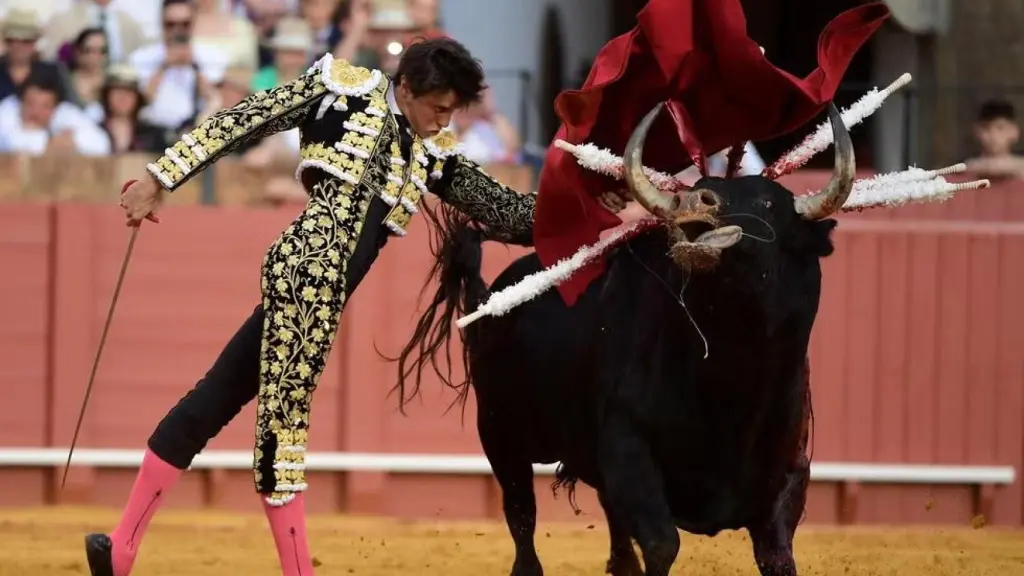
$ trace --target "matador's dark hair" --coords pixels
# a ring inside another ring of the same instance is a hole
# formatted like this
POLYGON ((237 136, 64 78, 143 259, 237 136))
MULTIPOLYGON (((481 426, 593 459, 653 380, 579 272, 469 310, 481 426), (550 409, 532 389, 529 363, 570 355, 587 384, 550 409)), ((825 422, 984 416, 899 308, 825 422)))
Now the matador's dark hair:
POLYGON ((481 63, 457 40, 446 38, 419 39, 407 48, 401 59, 394 79, 396 84, 405 80, 413 95, 417 97, 434 92, 454 91, 460 105, 465 106, 480 101, 483 91, 487 88, 481 63))

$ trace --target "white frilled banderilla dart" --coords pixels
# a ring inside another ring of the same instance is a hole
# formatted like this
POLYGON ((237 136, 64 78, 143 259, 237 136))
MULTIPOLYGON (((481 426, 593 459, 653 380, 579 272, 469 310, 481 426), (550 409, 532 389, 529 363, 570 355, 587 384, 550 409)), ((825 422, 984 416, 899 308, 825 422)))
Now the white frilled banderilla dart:
MULTIPOLYGON (((960 192, 985 188, 991 185, 987 179, 960 183, 948 182, 943 176, 964 172, 967 165, 957 164, 946 168, 931 170, 912 167, 902 171, 878 175, 856 181, 852 191, 840 210, 847 212, 882 207, 893 207, 913 203, 945 202, 960 192)), ((625 229, 617 231, 593 245, 581 248, 575 255, 527 277, 517 284, 495 293, 474 312, 456 321, 457 326, 462 329, 482 317, 491 315, 498 316, 567 280, 578 270, 597 259, 624 240, 657 223, 654 219, 644 219, 625 229)), ((764 177, 774 180, 803 166, 814 156, 833 144, 833 133, 830 123, 824 122, 799 145, 785 154, 762 173, 764 177)), ((587 169, 620 180, 625 179, 625 163, 623 158, 590 143, 572 144, 560 139, 552 144, 574 155, 579 165, 587 169)), ((904 74, 883 90, 873 89, 840 114, 846 128, 854 127, 879 109, 886 99, 911 81, 911 74, 904 74)), ((660 191, 673 193, 686 188, 676 177, 644 166, 643 172, 660 191)), ((797 196, 797 203, 810 196, 797 196)))

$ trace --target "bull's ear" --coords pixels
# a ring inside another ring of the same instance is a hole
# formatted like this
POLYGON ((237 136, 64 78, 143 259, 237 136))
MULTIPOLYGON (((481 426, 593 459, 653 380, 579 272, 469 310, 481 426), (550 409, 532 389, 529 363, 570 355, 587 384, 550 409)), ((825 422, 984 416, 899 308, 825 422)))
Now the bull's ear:
POLYGON ((830 235, 838 223, 835 219, 827 218, 819 220, 808 220, 799 217, 792 228, 792 233, 787 235, 786 242, 791 250, 799 254, 807 254, 818 258, 830 256, 835 249, 830 235))

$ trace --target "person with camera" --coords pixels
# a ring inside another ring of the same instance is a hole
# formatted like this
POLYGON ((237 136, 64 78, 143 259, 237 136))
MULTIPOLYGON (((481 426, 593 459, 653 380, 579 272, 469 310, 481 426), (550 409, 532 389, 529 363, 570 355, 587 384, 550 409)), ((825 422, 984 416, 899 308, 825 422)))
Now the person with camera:
POLYGON ((139 73, 148 105, 142 112, 141 118, 166 130, 181 133, 192 127, 197 117, 214 94, 215 87, 221 80, 229 63, 227 55, 218 49, 195 42, 193 36, 196 8, 190 0, 164 0, 162 11, 162 41, 139 49, 129 57, 130 65, 139 73))

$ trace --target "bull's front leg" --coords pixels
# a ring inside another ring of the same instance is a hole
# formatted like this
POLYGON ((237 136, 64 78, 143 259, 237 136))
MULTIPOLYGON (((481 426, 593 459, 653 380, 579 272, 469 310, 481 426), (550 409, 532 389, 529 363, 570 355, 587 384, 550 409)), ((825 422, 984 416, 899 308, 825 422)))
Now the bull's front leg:
POLYGON ((609 502, 605 492, 598 491, 599 501, 605 513, 609 529, 610 543, 610 553, 606 568, 606 573, 615 576, 643 576, 643 570, 634 550, 628 526, 621 514, 614 510, 609 502))
POLYGON ((780 494, 769 517, 749 528, 754 550, 755 561, 762 576, 797 576, 797 569, 793 553, 793 542, 796 529, 805 508, 809 477, 809 460, 802 454, 796 468, 788 474, 785 487, 780 494))
POLYGON ((599 453, 604 492, 608 506, 621 520, 640 546, 644 560, 646 576, 667 576, 678 554, 680 546, 680 540, 664 490, 660 469, 656 464, 647 443, 631 425, 625 416, 611 415, 604 425, 600 441, 599 453))

